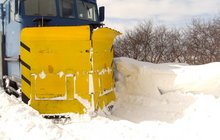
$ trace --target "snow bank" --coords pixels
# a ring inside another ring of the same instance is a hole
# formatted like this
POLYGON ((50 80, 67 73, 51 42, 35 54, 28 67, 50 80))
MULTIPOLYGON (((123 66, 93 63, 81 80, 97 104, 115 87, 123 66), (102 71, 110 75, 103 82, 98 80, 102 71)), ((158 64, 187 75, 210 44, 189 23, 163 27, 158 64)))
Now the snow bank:
POLYGON ((47 140, 52 139, 69 139, 74 136, 72 136, 72 134, 67 131, 65 131, 50 121, 43 118, 39 115, 39 113, 30 107, 23 103, 13 96, 8 96, 1 88, 0 93, 0 138, 1 140, 10 139, 14 140, 21 139, 31 139, 36 140, 43 139, 47 140))
POLYGON ((51 140, 62 139, 68 140, 72 139, 85 140, 94 140, 101 139, 110 140, 114 139, 125 140, 162 140, 166 139, 173 140, 187 140, 191 139, 206 140, 220 140, 220 114, 219 110, 220 106, 219 73, 219 63, 214 63, 198 66, 189 66, 185 64, 155 64, 139 62, 131 59, 124 58, 120 58, 115 60, 117 69, 116 73, 117 77, 116 88, 118 99, 112 116, 105 117, 101 116, 91 117, 87 115, 82 115, 72 114, 71 119, 64 124, 55 124, 41 117, 39 113, 12 96, 5 94, 3 90, 0 90, 0 139, 10 139, 14 140, 21 139, 51 140))
POLYGON ((170 123, 182 118, 186 115, 185 111, 200 99, 200 97, 206 96, 210 95, 212 98, 214 94, 217 98, 220 94, 220 63, 213 63, 205 65, 195 66, 190 66, 186 64, 155 64, 137 61, 132 59, 126 58, 119 58, 115 60, 116 73, 117 85, 116 89, 118 101, 113 115, 130 121, 138 123, 146 121, 161 121, 170 123), (195 95, 196 92, 199 95, 195 95))
POLYGON ((164 94, 170 92, 178 91, 196 93, 201 93, 215 95, 220 96, 220 62, 212 63, 204 65, 190 66, 186 64, 175 64, 171 63, 169 64, 155 64, 144 62, 142 62, 127 58, 119 58, 115 60, 116 64, 116 69, 117 77, 122 87, 119 87, 119 90, 126 90, 124 92, 130 94, 134 93, 140 95, 155 95, 164 94))

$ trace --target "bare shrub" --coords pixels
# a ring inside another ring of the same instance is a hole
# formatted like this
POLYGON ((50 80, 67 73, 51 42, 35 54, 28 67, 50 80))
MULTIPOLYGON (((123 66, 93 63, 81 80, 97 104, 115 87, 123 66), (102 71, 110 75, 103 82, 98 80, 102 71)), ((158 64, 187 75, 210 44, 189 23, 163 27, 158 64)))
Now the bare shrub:
POLYGON ((179 62, 183 63, 185 62, 191 64, 202 64, 216 61, 220 61, 220 16, 207 22, 200 19, 193 19, 190 25, 189 25, 184 29, 180 29, 172 28, 170 29, 165 26, 153 26, 153 23, 150 21, 146 21, 138 25, 135 29, 125 32, 125 34, 117 39, 114 45, 115 49, 115 57, 121 57, 121 56, 133 58, 142 61, 146 61, 156 63, 179 62))

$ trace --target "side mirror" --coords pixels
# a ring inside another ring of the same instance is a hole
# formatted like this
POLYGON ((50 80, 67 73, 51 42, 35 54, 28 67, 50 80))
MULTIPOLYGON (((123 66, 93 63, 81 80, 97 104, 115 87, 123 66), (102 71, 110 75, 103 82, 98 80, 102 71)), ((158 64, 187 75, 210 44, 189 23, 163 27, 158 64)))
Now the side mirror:
POLYGON ((0 17, 3 21, 5 14, 4 7, 2 3, 0 5, 0 17))
POLYGON ((102 22, 104 21, 105 17, 105 7, 103 6, 101 7, 99 7, 99 21, 102 22))
POLYGON ((3 19, 4 15, 3 4, 0 4, 0 18, 3 19))
POLYGON ((19 13, 19 4, 18 0, 15 0, 15 15, 19 13))

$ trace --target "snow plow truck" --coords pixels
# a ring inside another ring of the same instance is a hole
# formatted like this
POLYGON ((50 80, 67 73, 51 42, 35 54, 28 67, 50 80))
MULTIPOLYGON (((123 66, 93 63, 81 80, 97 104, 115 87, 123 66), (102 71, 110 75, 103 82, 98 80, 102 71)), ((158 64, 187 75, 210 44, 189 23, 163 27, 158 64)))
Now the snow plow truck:
POLYGON ((1 42, 2 46, 0 50, 1 59, 0 64, 1 83, 3 87, 8 94, 12 94, 18 97, 21 97, 22 101, 26 103, 41 113, 50 115, 68 113, 77 113, 82 114, 90 112, 96 112, 100 110, 106 109, 110 110, 115 99, 114 86, 113 63, 113 48, 112 46, 114 38, 121 33, 109 28, 103 27, 105 7, 97 7, 96 0, 6 0, 0 5, 1 13, 1 42))

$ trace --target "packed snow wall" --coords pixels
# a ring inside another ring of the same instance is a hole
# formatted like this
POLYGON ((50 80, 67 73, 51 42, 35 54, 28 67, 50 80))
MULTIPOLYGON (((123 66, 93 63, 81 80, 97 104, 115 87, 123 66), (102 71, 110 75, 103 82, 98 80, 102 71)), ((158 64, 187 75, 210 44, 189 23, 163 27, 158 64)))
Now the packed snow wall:
POLYGON ((156 64, 146 62, 142 62, 127 58, 115 58, 116 70, 116 80, 120 81, 119 85, 118 90, 126 90, 122 92, 133 94, 132 93, 143 95, 141 94, 153 94, 155 95, 164 94, 177 91, 183 92, 198 93, 210 94, 218 96, 220 95, 220 62, 211 63, 203 65, 198 65, 176 64, 172 63, 156 64))
MULTIPOLYGON (((215 104, 214 98, 218 99, 220 94, 220 63, 212 63, 204 65, 192 66, 185 64, 176 64, 172 63, 164 64, 155 64, 144 62, 142 62, 127 58, 117 58, 115 60, 116 90, 117 100, 113 114, 114 116, 137 123, 149 121, 159 121, 171 123, 175 122, 180 119, 183 119, 187 114, 191 114, 195 113, 194 109, 197 108, 198 103, 202 103, 200 107, 202 113, 207 111, 207 104, 202 101, 211 98, 215 104)), ((207 116, 205 112, 203 116, 207 116)))

